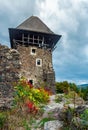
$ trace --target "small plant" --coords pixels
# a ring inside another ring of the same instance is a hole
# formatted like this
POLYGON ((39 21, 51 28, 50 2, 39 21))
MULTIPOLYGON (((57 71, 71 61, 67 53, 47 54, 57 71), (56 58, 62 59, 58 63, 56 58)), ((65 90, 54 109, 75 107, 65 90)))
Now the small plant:
POLYGON ((29 101, 24 105, 26 105, 28 109, 27 112, 34 114, 36 114, 38 112, 38 108, 35 106, 33 102, 29 101))
POLYGON ((0 129, 2 129, 3 128, 5 124, 7 119, 7 115, 3 112, 0 112, 0 129))
POLYGON ((88 87, 83 87, 85 88, 79 88, 79 94, 83 99, 87 101, 88 99, 88 87))
POLYGON ((27 122, 26 121, 26 120, 23 121, 23 125, 25 129, 26 130, 31 130, 31 127, 29 127, 27 122))
POLYGON ((25 119, 23 121, 23 127, 27 130, 31 130, 33 128, 38 128, 38 125, 35 118, 32 116, 31 116, 29 120, 25 119))
POLYGON ((62 101, 63 95, 56 95, 55 98, 55 102, 58 103, 62 101))
POLYGON ((83 110, 85 111, 80 115, 80 118, 86 121, 88 121, 88 109, 83 110))
POLYGON ((54 120, 54 118, 44 118, 37 124, 41 127, 43 127, 46 122, 54 120))
POLYGON ((62 129, 64 130, 73 130, 68 126, 67 126, 62 129))

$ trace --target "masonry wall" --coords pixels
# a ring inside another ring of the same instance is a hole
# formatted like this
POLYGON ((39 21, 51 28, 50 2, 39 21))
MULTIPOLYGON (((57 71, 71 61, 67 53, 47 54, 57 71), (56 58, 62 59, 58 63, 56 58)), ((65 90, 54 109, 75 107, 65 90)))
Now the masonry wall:
POLYGON ((46 82, 47 82, 49 88, 53 91, 54 91, 55 79, 54 71, 52 67, 52 55, 51 51, 50 51, 46 49, 42 49, 34 46, 30 47, 32 46, 27 47, 23 46, 18 46, 17 49, 11 49, 6 46, 0 45, 0 97, 12 97, 13 95, 13 86, 14 82, 18 81, 18 80, 21 76, 25 77, 29 80, 33 80, 35 87, 38 87, 41 83, 46 82), (40 65, 42 66, 37 66, 36 63, 36 59, 41 59, 42 64, 40 65), (32 47, 33 48, 35 48, 36 52, 35 54, 31 54, 32 47))
POLYGON ((6 96, 10 97, 12 96, 13 88, 13 86, 14 82, 15 82, 19 79, 20 67, 19 52, 18 54, 17 50, 11 49, 6 46, 0 45, 0 97, 8 97, 6 96))
POLYGON ((40 82, 47 82, 49 88, 50 87, 52 89, 54 89, 55 83, 55 75, 52 65, 52 52, 46 49, 41 48, 34 46, 24 47, 26 46, 18 46, 17 49, 18 50, 20 54, 21 64, 21 76, 25 76, 28 80, 33 80, 33 82, 35 85, 36 86, 40 84, 42 83, 40 82), (36 64, 36 60, 38 59, 41 59, 41 66, 37 66, 36 64), (35 49, 35 54, 32 54, 32 49, 35 49))

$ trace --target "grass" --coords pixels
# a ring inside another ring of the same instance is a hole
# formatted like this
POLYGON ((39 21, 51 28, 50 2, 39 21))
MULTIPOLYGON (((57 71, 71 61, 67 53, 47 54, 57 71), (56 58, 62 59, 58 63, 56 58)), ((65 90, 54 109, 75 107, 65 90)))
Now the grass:
POLYGON ((44 118, 37 124, 41 127, 44 127, 44 125, 46 122, 54 120, 54 118, 44 118))

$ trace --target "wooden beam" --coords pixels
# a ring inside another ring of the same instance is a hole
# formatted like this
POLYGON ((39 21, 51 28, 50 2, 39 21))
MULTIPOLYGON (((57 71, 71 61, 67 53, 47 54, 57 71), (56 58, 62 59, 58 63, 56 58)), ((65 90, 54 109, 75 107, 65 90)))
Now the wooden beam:
POLYGON ((22 42, 24 46, 24 34, 22 34, 22 42))

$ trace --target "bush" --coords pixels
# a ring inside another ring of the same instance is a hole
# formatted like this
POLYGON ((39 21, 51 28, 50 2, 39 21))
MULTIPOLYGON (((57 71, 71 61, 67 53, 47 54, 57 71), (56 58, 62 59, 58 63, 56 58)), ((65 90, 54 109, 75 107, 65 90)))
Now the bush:
POLYGON ((88 109, 85 109, 84 111, 80 116, 81 119, 87 121, 88 121, 88 109))
POLYGON ((6 122, 7 118, 6 114, 2 112, 0 114, 0 128, 2 129, 4 126, 6 122))
POLYGON ((51 93, 43 88, 34 88, 26 79, 22 78, 15 86, 14 88, 15 90, 15 98, 14 102, 16 105, 20 105, 20 107, 23 107, 24 104, 28 109, 28 111, 32 113, 36 113, 37 112, 39 107, 41 103, 44 104, 46 104, 49 100, 49 94, 51 93))
POLYGON ((88 100, 88 87, 84 88, 80 88, 79 91, 80 96, 85 100, 88 100))
POLYGON ((68 90, 74 91, 78 93, 79 93, 79 91, 76 85, 77 84, 71 83, 66 82, 68 81, 64 81, 62 82, 56 82, 56 92, 59 93, 66 93, 66 94, 70 91, 68 90))
POLYGON ((56 82, 56 92, 59 93, 65 93, 63 92, 68 93, 68 91, 69 85, 67 81, 63 81, 65 82, 56 82))

